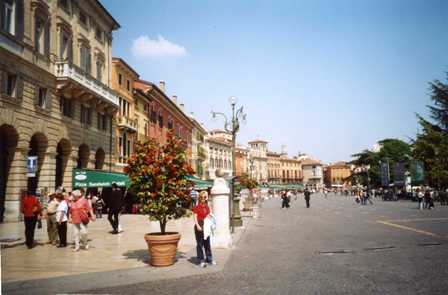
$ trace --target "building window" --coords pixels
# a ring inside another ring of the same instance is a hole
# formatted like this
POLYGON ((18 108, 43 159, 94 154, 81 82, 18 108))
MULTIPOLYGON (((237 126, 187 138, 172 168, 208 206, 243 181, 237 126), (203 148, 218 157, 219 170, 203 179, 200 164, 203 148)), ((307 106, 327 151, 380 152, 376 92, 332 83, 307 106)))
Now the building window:
POLYGON ((127 90, 130 91, 130 82, 131 81, 127 80, 127 90))
POLYGON ((96 64, 96 76, 97 80, 101 81, 102 79, 103 63, 100 59, 97 59, 96 64))
POLYGON ((17 75, 8 73, 6 79, 6 95, 12 97, 17 97, 17 90, 16 92, 17 86, 17 75))
POLYGON ((45 88, 39 87, 38 90, 38 106, 42 108, 46 108, 47 100, 47 89, 45 88))
POLYGON ((69 35, 65 31, 61 30, 60 41, 60 46, 59 57, 61 61, 71 61, 71 39, 69 35))
POLYGON ((80 50, 80 65, 81 69, 85 71, 86 73, 90 74, 91 64, 91 59, 90 50, 87 46, 83 45, 81 45, 80 50))
POLYGON ((3 4, 3 10, 0 12, 2 13, 1 18, 1 22, 2 20, 1 26, 2 30, 9 33, 14 35, 15 33, 15 1, 10 0, 6 0, 3 4))
POLYGON ((122 76, 120 73, 118 76, 118 82, 120 86, 122 83, 122 76))
POLYGON ((172 130, 173 128, 173 123, 172 119, 169 119, 168 122, 168 126, 167 124, 168 129, 172 130))
POLYGON ((107 116, 105 114, 97 113, 97 129, 100 130, 107 131, 107 122, 108 124, 107 116))
POLYGON ((163 128, 164 124, 163 119, 162 112, 159 112, 158 119, 160 129, 161 128, 163 128))
POLYGON ((124 99, 120 97, 119 98, 119 107, 120 115, 123 116, 129 116, 129 103, 124 99))
POLYGON ((45 17, 41 15, 36 14, 35 19, 35 50, 39 53, 43 55, 47 55, 49 52, 49 39, 50 41, 49 34, 49 24, 47 21, 48 17, 45 17))
POLYGON ((147 121, 145 121, 144 129, 144 133, 145 137, 148 137, 149 135, 149 125, 147 121))
POLYGON ((88 28, 88 21, 87 17, 85 13, 80 11, 79 14, 79 20, 82 25, 86 28, 88 28))
POLYGON ((61 96, 60 99, 60 110, 63 115, 67 117, 72 117, 72 101, 69 99, 63 96, 61 96))
POLYGON ((69 8, 68 0, 60 0, 58 1, 59 7, 60 7, 67 12, 68 12, 69 8))
POLYGON ((89 126, 91 125, 91 108, 81 105, 81 115, 80 120, 82 124, 85 124, 89 126))
POLYGON ((151 108, 150 121, 155 124, 157 120, 157 114, 154 108, 154 107, 151 108))
POLYGON ((103 33, 100 27, 98 25, 95 30, 95 35, 96 39, 102 43, 103 41, 103 33))

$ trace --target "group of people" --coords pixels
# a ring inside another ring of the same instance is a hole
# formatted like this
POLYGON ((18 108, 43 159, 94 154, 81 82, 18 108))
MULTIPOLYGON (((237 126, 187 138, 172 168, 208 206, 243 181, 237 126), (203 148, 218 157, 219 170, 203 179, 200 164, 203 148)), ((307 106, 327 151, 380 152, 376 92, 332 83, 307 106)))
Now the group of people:
MULTIPOLYGON (((294 197, 296 201, 297 199, 298 192, 292 191, 282 191, 280 194, 282 200, 282 204, 281 208, 290 208, 290 204, 293 197, 294 197)), ((307 188, 306 188, 303 193, 304 195, 304 199, 306 203, 306 208, 310 208, 310 201, 311 191, 307 188)))
POLYGON ((418 200, 418 208, 419 210, 428 209, 430 210, 435 208, 434 203, 434 196, 429 189, 422 189, 418 188, 416 191, 417 196, 418 200))
POLYGON ((373 205, 373 201, 371 199, 371 193, 369 190, 365 189, 366 190, 359 190, 355 196, 355 202, 361 205, 367 205, 367 203, 370 203, 370 205, 373 205))
POLYGON ((98 218, 102 218, 104 206, 108 206, 108 219, 112 227, 112 234, 117 234, 123 231, 119 222, 119 217, 123 204, 123 195, 119 187, 114 182, 111 189, 107 195, 106 201, 101 196, 97 196, 91 191, 86 195, 84 189, 77 189, 68 193, 62 188, 57 189, 55 193, 49 195, 47 200, 40 201, 37 196, 26 191, 22 191, 21 211, 24 216, 26 246, 30 249, 34 247, 34 235, 36 226, 42 219, 46 219, 48 239, 48 244, 54 245, 60 248, 67 247, 67 233, 68 223, 72 226, 74 242, 75 244, 74 251, 79 251, 81 247, 87 250, 89 248, 88 239, 88 225, 90 221, 94 221, 98 218))
POLYGON ((67 195, 63 190, 59 190, 49 196, 49 203, 44 209, 37 197, 27 191, 22 192, 22 206, 21 210, 24 216, 25 228, 26 246, 30 249, 34 247, 34 234, 37 221, 45 217, 47 221, 47 231, 49 239, 48 243, 56 246, 60 248, 67 247, 67 223, 72 224, 75 244, 75 251, 79 251, 81 246, 87 250, 89 247, 87 237, 87 226, 89 222, 95 220, 95 216, 93 212, 92 207, 88 200, 85 198, 83 190, 75 190, 67 195))

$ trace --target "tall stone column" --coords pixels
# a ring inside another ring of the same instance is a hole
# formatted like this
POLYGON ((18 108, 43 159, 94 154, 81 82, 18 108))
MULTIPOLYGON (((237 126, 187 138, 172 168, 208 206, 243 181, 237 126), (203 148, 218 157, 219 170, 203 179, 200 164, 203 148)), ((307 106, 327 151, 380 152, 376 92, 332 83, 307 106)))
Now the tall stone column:
POLYGON ((215 235, 212 239, 212 243, 213 247, 220 248, 230 248, 232 245, 232 238, 230 232, 229 222, 230 218, 229 202, 230 190, 224 178, 222 178, 223 174, 218 171, 216 173, 216 179, 214 180, 214 184, 211 190, 212 206, 212 212, 216 219, 216 226, 215 235))

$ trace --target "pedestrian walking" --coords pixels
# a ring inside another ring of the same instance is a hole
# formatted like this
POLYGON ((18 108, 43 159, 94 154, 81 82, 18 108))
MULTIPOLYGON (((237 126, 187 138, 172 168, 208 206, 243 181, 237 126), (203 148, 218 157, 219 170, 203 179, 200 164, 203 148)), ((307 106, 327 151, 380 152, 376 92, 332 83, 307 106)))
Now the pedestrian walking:
POLYGON ((197 255, 197 261, 201 267, 206 267, 207 263, 211 265, 216 265, 216 263, 213 259, 210 242, 210 236, 206 237, 204 235, 205 228, 204 227, 204 220, 212 213, 207 203, 207 199, 208 195, 206 191, 201 191, 198 198, 198 205, 194 206, 192 210, 194 214, 194 220, 195 224, 194 229, 197 246, 196 245, 197 255), (204 250, 205 252, 205 258, 204 255, 204 250))
POLYGON ((94 221, 95 217, 91 208, 87 200, 83 195, 80 190, 76 190, 72 192, 73 199, 74 199, 70 207, 70 212, 69 219, 70 217, 70 222, 73 226, 74 237, 75 243, 75 247, 74 251, 79 251, 81 245, 87 251, 89 247, 88 240, 88 224, 90 220, 94 221))
POLYGON ((430 192, 428 187, 425 191, 424 196, 424 207, 425 209, 429 209, 430 201, 430 192))
POLYGON ((441 207, 442 206, 444 206, 448 205, 448 189, 446 190, 441 189, 439 192, 439 197, 441 207))
POLYGON ((290 207, 289 202, 290 204, 290 198, 289 198, 287 193, 285 192, 283 192, 281 197, 282 201, 282 208, 288 208, 290 207))
POLYGON ((432 191, 429 192, 428 205, 428 209, 430 209, 430 210, 435 208, 434 201, 434 192, 432 191))
POLYGON ((373 205, 373 201, 372 203, 371 196, 369 190, 367 190, 364 192, 365 204, 366 206, 368 201, 371 204, 369 205, 373 205))
POLYGON ((111 191, 109 196, 106 200, 106 205, 108 206, 109 210, 108 215, 108 219, 113 229, 112 234, 118 234, 119 232, 118 228, 119 222, 119 214, 123 204, 123 194, 121 190, 116 183, 112 183, 112 191, 111 191))
POLYGON ((68 204, 63 194, 59 193, 60 194, 56 194, 56 198, 59 202, 56 212, 57 230, 58 228, 59 243, 58 248, 65 247, 67 246, 67 231, 68 211, 69 209, 68 204))
POLYGON ((29 249, 33 248, 34 244, 34 234, 37 221, 41 217, 42 213, 42 209, 41 205, 36 196, 29 194, 27 190, 23 190, 21 194, 22 202, 21 211, 24 215, 25 233, 26 241, 26 245, 29 249))
MULTIPOLYGON (((24 216, 25 232, 25 238, 26 242, 25 243, 29 249, 34 248, 34 236, 36 225, 38 225, 41 220, 43 216, 43 209, 38 197, 30 192, 26 190, 21 190, 21 211, 24 216)), ((41 226, 36 226, 41 229, 41 226)))
POLYGON ((417 189, 417 195, 419 206, 419 210, 422 210, 424 206, 424 194, 418 187, 417 189))
POLYGON ((102 218, 102 213, 104 205, 104 202, 102 198, 100 197, 98 197, 97 201, 95 203, 95 214, 96 218, 102 218))
POLYGON ((307 189, 309 188, 306 188, 304 193, 304 197, 306 202, 306 207, 309 208, 310 208, 310 198, 311 192, 307 189))
POLYGON ((49 244, 56 245, 59 243, 58 234, 58 228, 56 216, 56 212, 59 205, 59 202, 57 198, 56 199, 56 194, 51 194, 50 196, 49 194, 49 199, 48 203, 46 207, 45 213, 47 224, 47 232, 49 240, 47 243, 49 244))

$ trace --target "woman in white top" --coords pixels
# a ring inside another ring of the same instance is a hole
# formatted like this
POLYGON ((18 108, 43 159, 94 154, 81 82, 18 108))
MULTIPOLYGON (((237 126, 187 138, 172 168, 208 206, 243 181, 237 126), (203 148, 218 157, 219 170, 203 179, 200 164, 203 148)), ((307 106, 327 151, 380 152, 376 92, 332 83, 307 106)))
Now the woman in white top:
POLYGON ((60 244, 56 247, 60 248, 63 247, 67 247, 67 225, 68 215, 67 217, 68 209, 68 204, 63 195, 61 194, 57 194, 56 197, 58 199, 59 203, 56 213, 56 219, 58 226, 58 232, 60 244))

